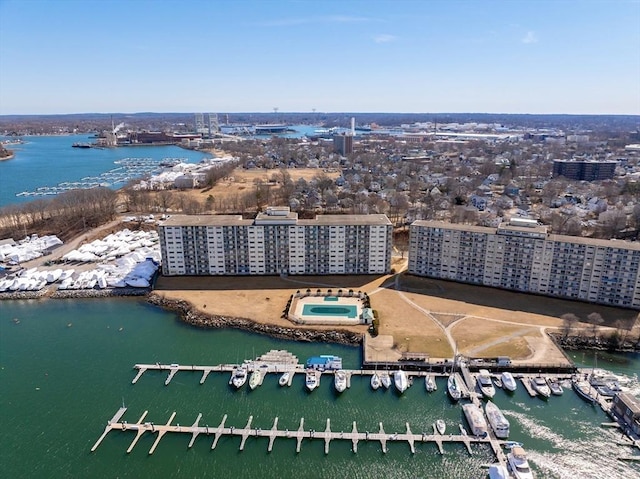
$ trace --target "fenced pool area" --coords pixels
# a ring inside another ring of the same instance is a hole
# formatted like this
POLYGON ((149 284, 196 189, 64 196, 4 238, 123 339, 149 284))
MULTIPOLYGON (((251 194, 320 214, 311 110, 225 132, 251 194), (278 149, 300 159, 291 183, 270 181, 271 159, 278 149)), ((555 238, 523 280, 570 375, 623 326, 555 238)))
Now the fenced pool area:
POLYGON ((348 325, 362 324, 366 322, 363 318, 364 302, 366 297, 364 293, 350 291, 344 295, 340 293, 337 295, 330 290, 325 293, 319 290, 313 293, 309 292, 305 293, 298 292, 293 296, 287 311, 287 317, 292 321, 303 324, 348 325))

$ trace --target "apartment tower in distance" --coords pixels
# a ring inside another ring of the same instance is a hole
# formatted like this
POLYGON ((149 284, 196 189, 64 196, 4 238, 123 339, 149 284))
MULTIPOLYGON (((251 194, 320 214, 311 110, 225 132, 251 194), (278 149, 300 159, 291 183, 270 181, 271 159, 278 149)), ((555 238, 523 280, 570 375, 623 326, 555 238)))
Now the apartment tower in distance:
POLYGON ((570 180, 587 181, 593 181, 611 179, 614 177, 617 162, 609 160, 604 161, 594 160, 554 160, 553 165, 553 177, 563 176, 570 180))
POLYGON ((173 215, 158 225, 162 257, 162 271, 164 275, 273 275, 384 274, 390 272, 392 239, 392 226, 386 215, 320 215, 311 220, 299 219, 297 214, 286 207, 268 207, 266 212, 260 213, 253 220, 231 215, 173 215))
POLYGON ((640 309, 640 243, 611 240, 601 240, 548 234, 546 227, 537 225, 537 221, 514 217, 509 223, 502 223, 497 229, 429 221, 415 221, 410 228, 409 272, 416 275, 443 279, 597 303, 640 309))

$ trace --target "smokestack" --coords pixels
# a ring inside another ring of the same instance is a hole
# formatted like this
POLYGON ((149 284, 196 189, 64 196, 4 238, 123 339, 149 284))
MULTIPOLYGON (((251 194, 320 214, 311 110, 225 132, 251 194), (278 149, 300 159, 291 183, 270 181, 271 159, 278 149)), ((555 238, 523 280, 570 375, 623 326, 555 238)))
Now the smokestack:
POLYGON ((351 119, 351 135, 354 136, 355 136, 355 119, 353 116, 351 119))

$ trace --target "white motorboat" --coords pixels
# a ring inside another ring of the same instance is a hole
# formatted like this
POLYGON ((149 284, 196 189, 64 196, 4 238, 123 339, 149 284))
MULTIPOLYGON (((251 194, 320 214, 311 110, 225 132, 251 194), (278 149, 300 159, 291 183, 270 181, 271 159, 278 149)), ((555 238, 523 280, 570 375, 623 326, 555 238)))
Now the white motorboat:
POLYGON ((380 379, 382 386, 386 388, 387 390, 391 385, 391 379, 388 373, 386 372, 382 372, 380 375, 380 379))
POLYGON ((511 450, 507 455, 507 460, 512 473, 516 479, 533 479, 534 477, 530 468, 525 451, 521 446, 515 446, 511 450))
POLYGON ((437 432, 441 435, 444 435, 446 430, 446 426, 445 422, 441 419, 438 419, 435 424, 437 432))
POLYGON ((485 406, 485 410, 488 421, 492 428, 497 438, 505 439, 509 436, 509 432, 510 424, 500 409, 493 402, 489 400, 485 406))
POLYGON ((279 385, 282 386, 288 385, 290 376, 290 374, 289 372, 285 372, 280 376, 279 381, 279 385))
POLYGON ((547 382, 552 395, 562 395, 564 391, 560 382, 556 380, 552 380, 551 378, 547 378, 547 382))
POLYGON ((477 378, 477 383, 482 393, 485 397, 489 399, 493 398, 495 394, 495 390, 489 371, 485 369, 481 369, 477 378))
POLYGON ((254 370, 250 376, 249 381, 249 386, 251 390, 255 389, 260 383, 262 378, 260 371, 258 369, 254 370))
POLYGON ((510 479, 510 476, 508 470, 505 466, 498 464, 489 466, 489 479, 510 479))
POLYGON ((530 382, 531 386, 541 397, 545 398, 549 398, 551 395, 551 391, 547 383, 544 378, 539 376, 537 377, 531 378, 530 382))
POLYGON ((488 434, 488 430, 487 423, 485 419, 481 409, 473 403, 467 403, 462 406, 465 416, 470 427, 471 434, 475 436, 484 437, 488 434))
POLYGON ((394 377, 394 384, 397 390, 402 394, 408 387, 408 379, 406 373, 402 370, 398 370, 393 373, 394 377))
POLYGON ((239 388, 245 384, 247 380, 247 370, 243 367, 235 369, 233 373, 232 372, 231 382, 234 387, 239 388))
POLYGON ((462 393, 457 380, 455 374, 451 374, 448 378, 447 385, 447 391, 449 396, 452 400, 457 401, 460 399, 462 393))
POLYGON ((339 370, 335 372, 334 377, 334 384, 336 391, 341 393, 342 392, 346 389, 347 385, 347 376, 345 371, 343 370, 339 370))
POLYGON ((515 391, 517 387, 517 384, 515 379, 511 373, 507 371, 508 372, 503 372, 501 375, 502 384, 504 389, 511 392, 515 391))
POLYGON ((371 377, 370 383, 373 390, 377 390, 380 386, 381 385, 381 381, 379 375, 376 373, 374 373, 371 377))
POLYGON ((306 372, 305 384, 308 390, 312 391, 319 385, 319 381, 317 376, 316 371, 311 370, 306 372))
POLYGON ((427 392, 432 392, 436 390, 437 390, 437 385, 435 380, 433 376, 432 375, 428 375, 426 376, 425 377, 425 388, 427 392))

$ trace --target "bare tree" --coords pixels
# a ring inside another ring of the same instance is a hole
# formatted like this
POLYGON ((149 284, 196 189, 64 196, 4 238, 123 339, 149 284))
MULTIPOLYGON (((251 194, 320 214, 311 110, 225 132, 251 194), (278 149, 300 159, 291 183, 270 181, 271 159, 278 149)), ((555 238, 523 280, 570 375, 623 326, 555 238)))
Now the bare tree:
POLYGON ((570 335, 573 328, 574 328, 575 324, 579 322, 578 316, 572 313, 566 313, 561 316, 562 321, 563 319, 563 324, 562 328, 563 336, 565 339, 570 335))

